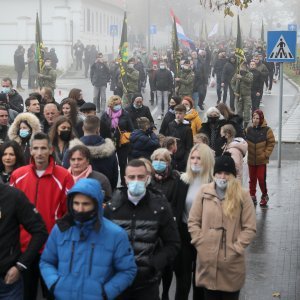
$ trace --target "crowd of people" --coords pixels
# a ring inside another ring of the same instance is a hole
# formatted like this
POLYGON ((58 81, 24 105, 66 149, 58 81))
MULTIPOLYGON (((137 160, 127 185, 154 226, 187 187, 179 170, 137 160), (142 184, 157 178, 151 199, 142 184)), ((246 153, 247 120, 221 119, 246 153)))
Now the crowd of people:
MULTIPOLYGON (((45 299, 72 299, 169 300, 169 291, 174 273, 176 278, 175 300, 187 300, 192 286, 194 299, 237 299, 245 280, 245 249, 255 237, 256 229, 255 207, 257 203, 257 180, 261 191, 260 207, 267 206, 269 199, 266 180, 268 162, 275 144, 273 132, 268 126, 260 106, 265 82, 273 76, 259 49, 239 66, 235 57, 224 48, 211 52, 208 47, 195 51, 181 51, 180 70, 176 73, 172 55, 155 52, 149 58, 143 49, 128 61, 126 89, 121 84, 117 59, 108 66, 102 53, 97 53, 89 46, 90 57, 95 57, 90 66, 90 79, 94 89, 94 100, 85 102, 82 90, 74 87, 59 104, 54 99, 54 87, 44 83, 38 91, 31 92, 25 102, 8 77, 2 79, 0 98, 0 241, 0 299, 37 299, 39 285, 45 299), (156 100, 161 107, 161 113, 158 117, 162 122, 160 128, 156 128, 153 117, 144 100, 147 78, 150 86, 150 105, 156 100), (207 86, 216 82, 217 105, 207 109, 203 121, 198 112, 204 109, 207 86), (249 173, 249 189, 243 188, 246 165, 249 173), (106 87, 109 82, 114 94, 106 100, 106 87), (230 100, 226 106, 227 90, 230 100), (161 283, 162 289, 161 296, 158 289, 161 283)), ((79 58, 86 57, 84 45, 79 41, 74 47, 78 69, 82 68, 79 58)), ((49 65, 49 70, 55 72, 54 66, 49 65)), ((272 88, 269 81, 268 92, 272 88)))

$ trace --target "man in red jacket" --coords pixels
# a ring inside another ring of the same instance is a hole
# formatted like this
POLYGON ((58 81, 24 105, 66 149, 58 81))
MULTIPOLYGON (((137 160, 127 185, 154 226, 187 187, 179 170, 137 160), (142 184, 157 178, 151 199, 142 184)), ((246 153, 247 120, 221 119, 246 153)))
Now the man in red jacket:
MULTIPOLYGON (((53 150, 49 138, 46 134, 39 132, 32 137, 30 148, 31 154, 31 164, 16 169, 11 176, 10 181, 11 185, 23 191, 31 202, 35 205, 42 217, 49 233, 55 224, 56 219, 60 218, 67 212, 66 201, 66 194, 73 185, 73 179, 67 170, 60 166, 56 165, 54 159, 51 154, 53 150)), ((38 281, 41 278, 39 270, 39 256, 23 274, 24 280, 24 300, 36 300, 38 281)), ((22 251, 26 249, 31 237, 23 228, 21 231, 21 243, 22 251)), ((47 299, 51 299, 51 295, 47 295, 47 291, 44 286, 43 290, 46 294, 47 299)))

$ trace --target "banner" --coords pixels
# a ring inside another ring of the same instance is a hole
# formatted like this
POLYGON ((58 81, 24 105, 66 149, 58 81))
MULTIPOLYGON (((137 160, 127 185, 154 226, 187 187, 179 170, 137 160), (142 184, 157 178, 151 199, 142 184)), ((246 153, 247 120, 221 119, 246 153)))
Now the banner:
POLYGON ((173 21, 172 38, 172 48, 173 56, 175 67, 175 77, 178 77, 178 74, 180 66, 179 49, 179 45, 177 33, 176 22, 175 17, 173 17, 173 21))
POLYGON ((127 95, 127 73, 126 68, 127 70, 128 54, 128 49, 127 30, 127 19, 126 12, 124 12, 124 17, 122 29, 121 38, 119 49, 119 64, 121 80, 123 88, 123 92, 127 95))
POLYGON ((35 58, 37 65, 37 70, 39 74, 42 71, 44 63, 44 57, 42 35, 40 27, 38 12, 36 15, 36 28, 35 37, 36 45, 35 58))
POLYGON ((218 23, 216 23, 211 31, 208 35, 208 39, 209 38, 217 34, 218 32, 218 23))

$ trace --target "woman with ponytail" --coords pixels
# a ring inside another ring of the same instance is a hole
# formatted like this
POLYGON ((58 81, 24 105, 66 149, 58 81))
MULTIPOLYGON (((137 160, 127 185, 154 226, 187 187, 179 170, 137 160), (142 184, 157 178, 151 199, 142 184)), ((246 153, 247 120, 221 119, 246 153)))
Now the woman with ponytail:
POLYGON ((230 155, 224 155, 216 159, 214 170, 214 182, 202 186, 195 199, 189 214, 188 227, 192 240, 191 242, 197 251, 196 285, 204 288, 204 299, 207 300, 235 300, 239 299, 239 294, 245 280, 245 249, 251 242, 254 238, 256 233, 256 219, 254 206, 251 198, 249 192, 243 189, 240 181, 236 177, 235 163, 230 155))
MULTIPOLYGON (((181 239, 181 249, 175 261, 176 291, 175 300, 188 300, 190 290, 192 281, 192 275, 195 271, 196 257, 197 254, 195 249, 191 244, 191 239, 187 225, 189 212, 196 195, 202 185, 213 181, 214 154, 210 147, 205 144, 197 144, 191 149, 187 163, 186 172, 181 175, 179 180, 178 180, 173 192, 174 197, 172 201, 172 204, 178 227, 181 239)), ((193 279, 193 299, 202 300, 203 298, 203 290, 195 287, 195 282, 193 279)))

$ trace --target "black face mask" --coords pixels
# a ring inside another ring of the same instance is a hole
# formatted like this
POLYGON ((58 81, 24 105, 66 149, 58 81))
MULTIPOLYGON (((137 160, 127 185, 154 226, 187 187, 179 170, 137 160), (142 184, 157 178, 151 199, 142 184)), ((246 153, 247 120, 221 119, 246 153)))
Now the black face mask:
POLYGON ((66 142, 70 141, 71 135, 71 131, 67 130, 63 130, 65 131, 61 131, 59 135, 62 141, 66 142))
POLYGON ((75 211, 73 212, 73 216, 74 220, 79 222, 82 223, 92 220, 97 214, 98 213, 94 210, 86 212, 77 212, 75 211))
POLYGON ((208 122, 215 124, 219 119, 219 117, 208 117, 208 122))
POLYGON ((174 109, 176 105, 170 105, 169 108, 173 110, 174 110, 174 109))

